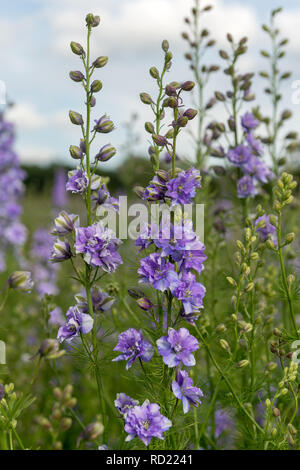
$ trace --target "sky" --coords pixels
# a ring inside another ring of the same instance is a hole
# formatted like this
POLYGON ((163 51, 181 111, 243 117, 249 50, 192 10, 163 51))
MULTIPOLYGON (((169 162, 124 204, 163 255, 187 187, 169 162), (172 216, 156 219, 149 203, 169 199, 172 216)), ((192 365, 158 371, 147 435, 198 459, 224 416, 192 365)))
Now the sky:
MULTIPOLYGON (((137 149, 141 154, 145 154, 150 141, 143 128, 144 122, 152 118, 149 108, 139 101, 140 91, 155 92, 154 82, 147 72, 152 65, 160 67, 162 63, 161 41, 168 38, 174 58, 169 80, 183 81, 194 79, 183 57, 187 47, 180 34, 185 29, 183 18, 189 14, 194 0, 16 0, 7 3, 2 0, 0 23, 0 78, 5 84, 8 98, 15 103, 8 113, 8 117, 17 125, 17 150, 23 163, 43 165, 53 162, 70 163, 68 148, 70 144, 78 144, 80 136, 78 128, 69 122, 68 114, 69 108, 83 113, 84 100, 82 87, 69 79, 69 71, 80 69, 80 61, 71 51, 69 45, 72 40, 84 43, 86 13, 92 12, 101 16, 101 26, 93 30, 92 53, 95 58, 100 55, 110 56, 106 67, 98 71, 97 76, 103 83, 103 89, 97 96, 94 119, 107 113, 116 125, 115 132, 100 137, 94 153, 103 145, 110 142, 119 150, 115 158, 106 164, 108 169, 119 165, 124 157, 125 124, 133 113, 137 113, 139 118, 136 124, 136 130, 141 136, 137 149)), ((205 16, 203 27, 208 28, 217 42, 218 49, 226 46, 225 34, 229 31, 237 38, 247 35, 249 39, 249 52, 241 62, 241 72, 258 71, 266 66, 259 54, 259 49, 268 47, 267 37, 261 30, 261 23, 268 21, 270 10, 282 4, 272 0, 202 0, 203 7, 210 2, 215 8, 205 16)), ((293 71, 292 78, 285 82, 283 107, 290 107, 294 114, 292 125, 297 129, 300 116, 300 106, 292 103, 292 83, 300 78, 300 0, 284 0, 284 11, 278 18, 278 23, 283 35, 289 37, 290 41, 287 58, 282 61, 283 69, 293 71)), ((254 83, 254 90, 264 111, 269 109, 269 104, 261 90, 265 83, 258 76, 254 83)), ((215 88, 224 91, 224 75, 219 73, 208 91, 208 99, 215 88)), ((184 136, 179 149, 188 155, 193 153, 189 138, 184 136)), ((219 57, 216 53, 209 58, 211 62, 220 63, 219 57)), ((220 109, 217 118, 223 117, 220 109)))

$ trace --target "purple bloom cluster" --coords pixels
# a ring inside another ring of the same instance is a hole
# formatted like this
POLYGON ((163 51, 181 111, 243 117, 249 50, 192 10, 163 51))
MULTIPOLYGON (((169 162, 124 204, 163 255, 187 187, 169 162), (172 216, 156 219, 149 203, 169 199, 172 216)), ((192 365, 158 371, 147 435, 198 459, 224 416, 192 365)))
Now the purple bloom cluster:
POLYGON ((154 436, 155 437, 164 440, 163 433, 168 430, 172 425, 171 421, 166 417, 160 413, 160 405, 151 403, 147 399, 141 406, 137 405, 127 411, 125 418, 125 430, 128 434, 126 441, 129 441, 136 437, 142 440, 145 445, 148 446, 154 436))
POLYGON ((200 171, 194 168, 188 169, 190 170, 182 171, 174 178, 170 179, 168 173, 163 171, 158 172, 152 180, 149 186, 145 190, 143 194, 143 198, 151 202, 158 201, 165 201, 170 200, 172 207, 181 204, 187 204, 191 203, 196 194, 196 190, 201 187, 200 176, 200 171))
POLYGON ((235 166, 239 167, 244 175, 238 180, 237 186, 238 198, 254 197, 258 192, 257 183, 266 183, 273 178, 273 173, 265 163, 264 161, 259 158, 262 155, 263 149, 260 141, 255 138, 253 132, 259 123, 255 118, 252 113, 247 113, 241 117, 241 123, 244 133, 245 142, 229 150, 227 154, 228 160, 235 166))
POLYGON ((119 413, 123 415, 123 416, 127 414, 129 410, 133 408, 134 406, 139 405, 139 401, 135 400, 128 396, 124 393, 118 393, 116 399, 114 402, 115 406, 119 412, 119 413))
POLYGON ((75 229, 76 238, 75 245, 74 245, 76 253, 81 253, 86 263, 94 267, 101 267, 104 271, 113 272, 122 262, 121 257, 117 250, 121 242, 110 229, 106 228, 105 229, 100 222, 87 227, 80 227, 75 229))
POLYGON ((24 225, 20 221, 20 216, 22 213, 22 208, 20 204, 20 200, 24 193, 24 186, 23 181, 25 177, 24 171, 20 168, 19 159, 13 149, 15 138, 14 128, 12 124, 5 121, 4 114, 0 112, 0 240, 0 271, 6 270, 5 255, 10 247, 18 257, 20 249, 25 243, 27 236, 27 231, 24 225))
POLYGON ((146 362, 150 361, 153 355, 154 351, 152 346, 148 341, 144 339, 141 331, 138 331, 133 328, 130 328, 119 335, 118 342, 114 350, 123 353, 117 357, 112 360, 115 361, 119 361, 123 360, 127 361, 126 368, 127 370, 131 367, 135 360, 139 358, 141 360, 146 362))

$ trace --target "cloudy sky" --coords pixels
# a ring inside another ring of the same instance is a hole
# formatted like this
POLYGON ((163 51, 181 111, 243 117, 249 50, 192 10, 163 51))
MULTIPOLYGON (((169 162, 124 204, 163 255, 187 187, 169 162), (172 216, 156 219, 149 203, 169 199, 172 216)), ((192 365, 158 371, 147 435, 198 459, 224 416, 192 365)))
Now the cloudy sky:
MULTIPOLYGON (((148 145, 143 128, 143 122, 152 118, 149 109, 139 102, 139 91, 153 91, 153 82, 148 73, 149 66, 160 65, 162 59, 160 46, 162 39, 168 38, 174 58, 170 80, 182 81, 192 78, 183 55, 185 51, 185 44, 180 36, 183 27, 183 19, 189 12, 194 0, 15 0, 2 4, 0 23, 0 61, 1 65, 0 80, 5 81, 8 97, 15 102, 9 117, 17 124, 18 136, 18 150, 23 162, 41 164, 53 161, 69 161, 68 148, 71 143, 76 144, 79 139, 78 129, 68 122, 68 109, 82 111, 82 88, 68 78, 69 70, 79 69, 80 61, 70 52, 69 44, 71 40, 84 41, 84 16, 90 11, 101 16, 101 26, 93 31, 93 55, 109 55, 109 63, 99 74, 104 86, 97 98, 96 118, 107 112, 116 123, 116 130, 108 137, 118 148, 125 142, 124 124, 133 112, 138 113, 140 119, 136 129, 141 132, 142 138, 138 148, 144 153, 148 145)), ((250 48, 248 56, 241 64, 243 71, 259 71, 264 64, 258 53, 262 47, 267 47, 266 36, 261 31, 260 24, 268 21, 270 9, 282 5, 273 0, 211 0, 214 10, 206 15, 204 27, 210 29, 220 48, 224 46, 226 32, 231 31, 236 38, 246 35, 250 37, 250 48)), ((285 85, 285 106, 293 109, 296 129, 300 118, 300 105, 292 104, 292 82, 300 79, 300 9, 299 0, 284 0, 285 11, 278 18, 278 24, 284 34, 290 38, 289 55, 282 63, 284 68, 293 72, 293 77, 285 85)), ((265 110, 269 106, 259 89, 265 84, 258 77, 255 82, 255 90, 262 106, 265 110)), ((224 91, 224 80, 222 73, 212 86, 224 91)), ((107 165, 117 164, 123 159, 120 151, 119 156, 107 165)), ((107 142, 107 137, 99 142, 99 147, 107 142)), ((188 140, 182 140, 186 153, 188 140)), ((215 62, 220 60, 215 56, 210 59, 215 62)), ((210 2, 203 0, 203 6, 210 2)))

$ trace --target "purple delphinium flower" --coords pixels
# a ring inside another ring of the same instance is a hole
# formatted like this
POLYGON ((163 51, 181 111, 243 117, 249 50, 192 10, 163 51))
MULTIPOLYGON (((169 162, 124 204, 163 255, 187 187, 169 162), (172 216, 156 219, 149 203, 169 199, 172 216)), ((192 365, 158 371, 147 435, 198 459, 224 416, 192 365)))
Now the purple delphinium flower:
POLYGON ((146 249, 153 243, 153 239, 152 235, 155 229, 155 232, 159 232, 158 231, 157 225, 151 224, 153 225, 147 224, 142 225, 141 230, 140 228, 140 233, 135 242, 135 245, 140 247, 140 251, 146 249))
POLYGON ((203 392, 198 388, 193 385, 193 380, 189 376, 187 372, 179 369, 177 372, 175 380, 172 383, 172 390, 174 394, 177 399, 182 400, 183 410, 184 414, 188 413, 190 406, 190 402, 193 406, 197 407, 201 402, 199 397, 203 397, 203 392))
POLYGON ((157 404, 153 404, 146 400, 142 405, 134 407, 127 412, 125 419, 125 430, 128 434, 126 441, 129 441, 136 437, 142 440, 147 447, 154 437, 164 440, 163 433, 169 429, 172 425, 171 421, 160 413, 160 406, 157 404))
POLYGON ((75 247, 76 253, 82 253, 86 263, 94 267, 101 267, 104 271, 113 272, 122 262, 121 256, 117 251, 118 247, 122 242, 116 238, 115 234, 112 230, 103 227, 102 223, 99 222, 88 227, 80 227, 75 230, 76 240, 74 247, 75 247))
POLYGON ((234 425, 233 421, 229 414, 228 414, 226 410, 222 409, 220 409, 215 411, 215 421, 216 425, 215 432, 215 437, 218 439, 224 431, 233 429, 234 425))
POLYGON ((196 338, 190 334, 186 328, 181 328, 177 331, 172 328, 168 328, 168 336, 164 336, 157 340, 157 348, 159 353, 162 357, 164 363, 170 367, 178 366, 181 362, 187 366, 194 366, 196 363, 193 353, 195 351, 199 348, 199 344, 196 338))
POLYGON ((86 173, 79 168, 80 169, 70 171, 68 174, 68 180, 66 185, 66 189, 67 191, 71 191, 73 193, 79 193, 81 194, 85 192, 88 186, 88 178, 86 173))
POLYGON ((256 139, 253 134, 252 132, 249 132, 246 137, 246 139, 248 144, 251 148, 253 153, 260 156, 263 154, 263 146, 260 140, 256 139))
POLYGON ((154 288, 161 291, 164 291, 171 287, 177 280, 178 276, 174 269, 174 265, 163 258, 161 256, 159 253, 153 253, 148 256, 140 260, 140 268, 138 269, 138 273, 141 277, 140 282, 151 283, 154 288))
POLYGON ((166 189, 167 189, 166 185, 166 181, 163 180, 156 175, 152 180, 150 184, 151 185, 148 185, 144 191, 143 195, 143 199, 147 200, 151 202, 160 200, 164 200, 166 189))
POLYGON ((251 157, 248 161, 243 167, 243 171, 247 174, 249 174, 255 178, 257 180, 263 183, 266 183, 274 177, 273 173, 265 163, 265 162, 261 160, 257 157, 253 155, 251 155, 251 157))
POLYGON ((183 204, 187 204, 191 203, 194 198, 196 194, 196 189, 201 187, 200 176, 200 171, 194 168, 190 168, 190 169, 186 171, 182 171, 177 177, 172 179, 166 183, 167 191, 165 195, 171 199, 172 205, 183 204))
POLYGON ((269 238, 272 238, 274 242, 275 241, 277 242, 276 228, 275 226, 271 224, 269 215, 264 215, 262 216, 257 218, 255 222, 256 230, 259 234, 261 238, 265 241, 269 238))
POLYGON ((199 308, 203 308, 203 300, 206 291, 204 286, 200 283, 196 281, 195 275, 190 272, 183 272, 183 273, 176 282, 171 289, 171 291, 174 297, 181 301, 186 315, 199 310, 199 308))
POLYGON ((120 334, 118 339, 118 343, 114 349, 114 351, 118 351, 122 353, 122 354, 112 360, 117 361, 123 360, 128 361, 126 365, 127 371, 132 365, 137 358, 146 362, 150 361, 153 355, 154 351, 152 346, 148 341, 144 339, 141 331, 138 331, 133 328, 129 328, 129 329, 120 334))
POLYGON ((92 199, 96 206, 100 206, 105 209, 110 210, 112 210, 116 212, 119 212, 119 202, 116 198, 112 197, 107 189, 103 183, 99 188, 97 193, 92 195, 92 199))
POLYGON ((49 312, 49 316, 50 316, 49 320, 49 324, 52 325, 62 326, 65 322, 65 320, 62 314, 62 312, 60 308, 59 307, 55 307, 54 309, 49 312))
POLYGON ((55 173, 54 178, 54 180, 52 192, 52 197, 53 203, 56 208, 64 208, 67 202, 67 196, 65 191, 66 185, 66 172, 63 168, 59 168, 55 173))
POLYGON ((57 239, 54 244, 53 246, 53 250, 51 256, 50 261, 54 263, 59 262, 61 262, 69 259, 73 256, 69 242, 66 240, 57 239))
POLYGON ((242 177, 242 178, 238 180, 238 187, 237 185, 238 191, 238 197, 240 198, 253 197, 257 194, 257 188, 255 187, 254 180, 250 175, 247 175, 242 177))
POLYGON ((251 150, 246 146, 241 144, 234 148, 229 150, 227 156, 228 160, 233 164, 236 166, 241 166, 248 162, 251 156, 251 150))
MULTIPOLYGON (((99 287, 94 286, 91 290, 92 305, 94 313, 101 313, 110 309, 113 304, 115 299, 111 297, 106 293, 102 291, 99 287)), ((77 294, 75 297, 77 303, 77 307, 80 312, 84 313, 88 313, 89 309, 88 306, 88 302, 85 293, 81 294, 77 294)))
POLYGON ((254 129, 259 125, 259 121, 256 119, 252 113, 246 112, 241 118, 241 123, 243 128, 245 132, 247 132, 254 129))
POLYGON ((79 333, 87 334, 92 330, 94 321, 92 317, 86 314, 80 313, 76 307, 70 307, 66 313, 67 321, 64 325, 59 328, 57 337, 60 342, 66 341, 69 342, 75 337, 79 335, 79 333))
POLYGON ((137 405, 139 405, 139 401, 135 400, 128 396, 124 393, 118 393, 114 402, 114 404, 117 409, 121 414, 125 416, 131 408, 132 408, 137 405))

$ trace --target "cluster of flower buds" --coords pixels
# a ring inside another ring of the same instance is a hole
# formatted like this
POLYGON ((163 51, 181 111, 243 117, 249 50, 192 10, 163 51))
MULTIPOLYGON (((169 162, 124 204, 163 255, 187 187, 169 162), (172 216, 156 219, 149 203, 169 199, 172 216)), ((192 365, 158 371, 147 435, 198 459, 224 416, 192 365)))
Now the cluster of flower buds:
POLYGON ((284 172, 279 179, 274 189, 275 202, 274 203, 274 208, 276 212, 280 212, 284 206, 291 204, 294 200, 294 196, 292 194, 298 183, 294 180, 292 175, 284 172))
POLYGON ((62 441, 60 440, 61 434, 70 429, 72 425, 72 419, 69 415, 69 411, 76 405, 77 399, 73 395, 73 387, 70 383, 63 389, 56 386, 53 388, 54 402, 50 416, 47 418, 44 416, 37 416, 35 419, 36 423, 46 430, 52 435, 53 441, 53 450, 61 450, 63 447, 62 441))

